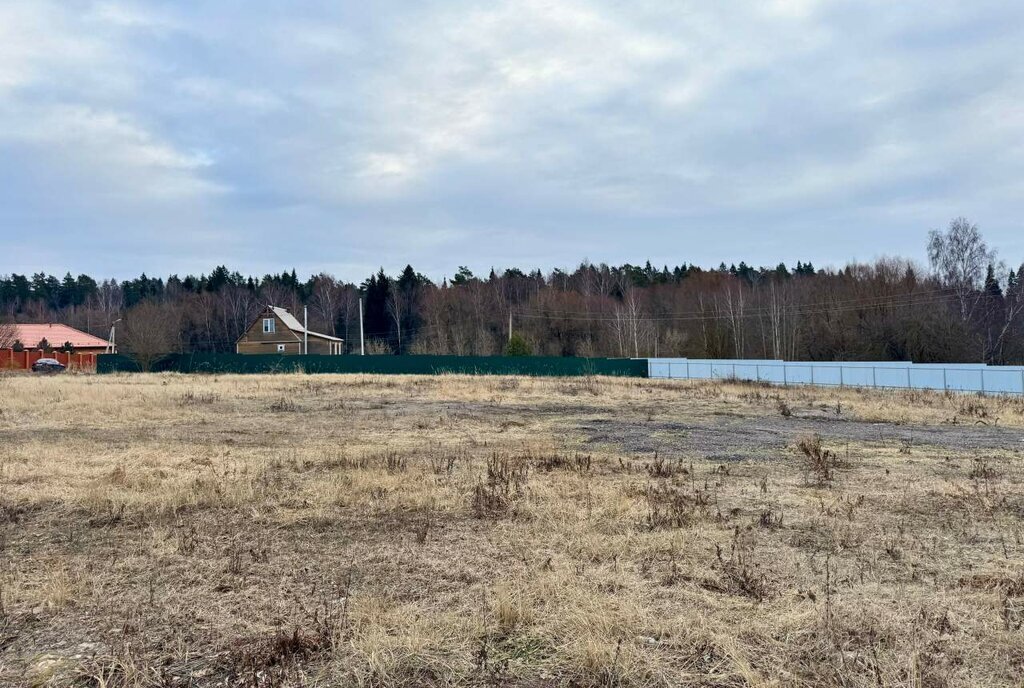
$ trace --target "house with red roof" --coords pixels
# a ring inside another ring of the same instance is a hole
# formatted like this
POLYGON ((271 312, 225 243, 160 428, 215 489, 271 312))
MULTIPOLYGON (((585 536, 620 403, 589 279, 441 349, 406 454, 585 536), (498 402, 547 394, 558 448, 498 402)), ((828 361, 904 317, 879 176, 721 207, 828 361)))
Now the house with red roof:
POLYGON ((94 336, 63 324, 15 324, 10 326, 13 331, 11 335, 12 341, 20 342, 24 349, 29 351, 41 349, 43 344, 48 344, 51 349, 61 349, 65 343, 70 343, 76 353, 104 353, 108 351, 108 342, 102 338, 94 336))

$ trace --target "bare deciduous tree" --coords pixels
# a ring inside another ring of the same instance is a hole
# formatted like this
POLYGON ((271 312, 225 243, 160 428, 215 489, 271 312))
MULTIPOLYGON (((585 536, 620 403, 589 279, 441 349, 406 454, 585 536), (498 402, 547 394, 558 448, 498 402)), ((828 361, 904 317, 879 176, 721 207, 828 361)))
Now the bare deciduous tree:
POLYGON ((948 229, 944 232, 933 230, 929 233, 928 256, 932 271, 942 283, 953 290, 959 306, 961 319, 965 322, 970 321, 983 295, 979 288, 987 267, 995 261, 995 252, 989 249, 976 225, 963 217, 959 217, 950 222, 948 229))
POLYGON ((395 323, 397 336, 397 349, 398 353, 402 353, 402 334, 401 325, 405 312, 404 308, 405 300, 397 286, 389 292, 386 304, 387 312, 395 323))
POLYGON ((737 285, 735 297, 731 286, 727 289, 726 298, 726 310, 730 329, 732 334, 733 341, 734 357, 743 358, 745 353, 745 301, 742 285, 737 285))
POLYGON ((174 304, 165 304, 147 300, 139 303, 126 313, 124 319, 124 333, 121 339, 121 348, 132 354, 144 370, 149 370, 157 359, 162 355, 179 351, 181 343, 181 327, 182 315, 179 307, 174 304))
POLYGON ((0 323, 0 349, 12 348, 17 338, 16 330, 14 326, 8 323, 0 323))
POLYGON ((105 323, 111 322, 117 318, 123 307, 123 294, 121 289, 116 280, 104 280, 98 287, 96 293, 91 297, 92 307, 99 312, 101 321, 105 323))
POLYGON ((618 344, 619 351, 621 356, 628 355, 627 350, 631 348, 635 357, 640 357, 640 341, 643 333, 642 329, 647 322, 643 315, 639 299, 635 289, 627 285, 621 287, 623 294, 622 304, 615 307, 614 313, 613 328, 618 344))
POLYGON ((333 336, 338 336, 337 324, 343 305, 342 288, 334 278, 324 273, 322 273, 313 278, 312 300, 313 310, 319 317, 324 327, 324 332, 333 336))

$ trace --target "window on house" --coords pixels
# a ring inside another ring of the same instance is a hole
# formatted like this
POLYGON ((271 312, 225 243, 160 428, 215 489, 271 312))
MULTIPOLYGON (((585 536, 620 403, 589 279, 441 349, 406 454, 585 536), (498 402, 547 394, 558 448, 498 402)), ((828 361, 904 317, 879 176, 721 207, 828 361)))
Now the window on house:
POLYGON ((277 352, 282 353, 284 353, 286 348, 285 344, 278 344, 277 347, 277 352))
POLYGON ((263 321, 263 333, 274 333, 276 328, 275 327, 275 320, 272 318, 264 318, 263 321))

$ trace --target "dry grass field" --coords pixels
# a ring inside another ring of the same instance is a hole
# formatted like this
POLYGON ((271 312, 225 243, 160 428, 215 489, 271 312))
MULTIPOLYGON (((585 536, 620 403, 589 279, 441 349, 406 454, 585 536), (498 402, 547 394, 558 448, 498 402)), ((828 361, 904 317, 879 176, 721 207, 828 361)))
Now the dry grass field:
POLYGON ((1024 680, 1024 401, 966 396, 637 380, 464 377, 85 375, 0 377, 0 685, 71 686, 556 686, 1020 686, 1024 680))

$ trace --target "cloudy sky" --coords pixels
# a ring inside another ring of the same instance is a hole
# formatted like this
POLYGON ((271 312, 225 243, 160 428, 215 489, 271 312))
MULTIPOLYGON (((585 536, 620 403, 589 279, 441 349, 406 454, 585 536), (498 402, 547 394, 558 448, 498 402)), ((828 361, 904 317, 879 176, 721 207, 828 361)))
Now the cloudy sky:
POLYGON ((218 262, 255 274, 294 267, 302 274, 325 270, 355 281, 380 265, 393 272, 407 263, 436 278, 459 266, 544 268, 604 261, 792 263, 799 259, 835 265, 891 254, 922 258, 926 232, 961 214, 975 221, 1008 262, 1024 260, 1024 5, 1013 1, 815 1, 564 0, 178 1, 0 0, 0 272, 68 271, 115 277, 207 271, 218 262))

